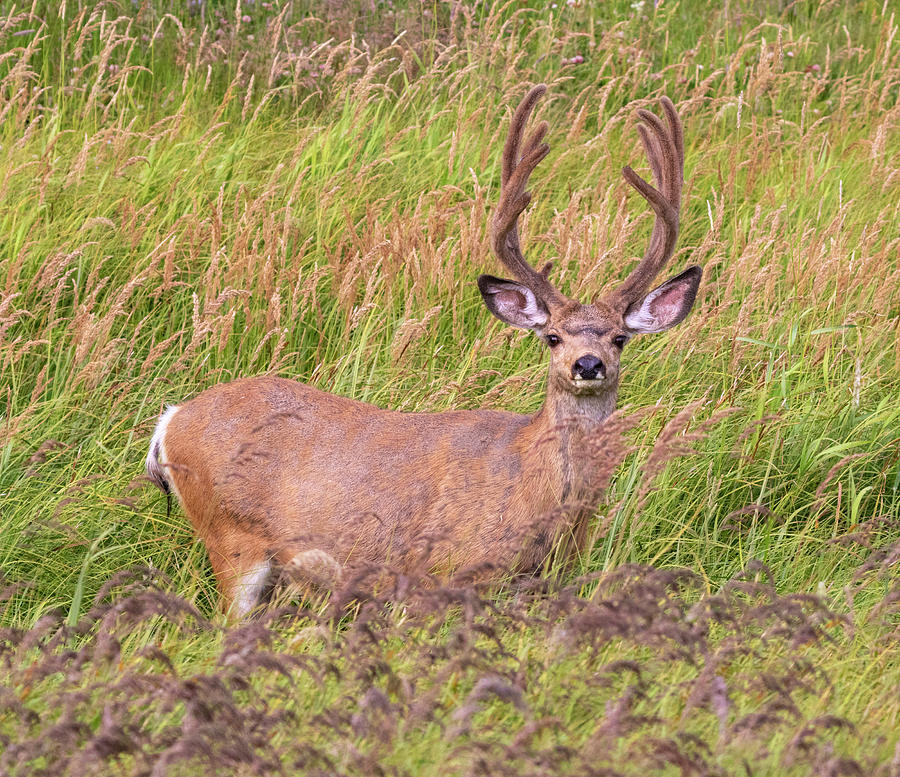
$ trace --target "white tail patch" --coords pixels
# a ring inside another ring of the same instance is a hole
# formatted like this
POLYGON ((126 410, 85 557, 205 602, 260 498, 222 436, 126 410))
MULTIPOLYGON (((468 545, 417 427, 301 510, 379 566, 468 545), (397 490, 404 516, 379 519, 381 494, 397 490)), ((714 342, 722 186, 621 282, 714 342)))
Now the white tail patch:
POLYGON ((173 491, 177 494, 172 480, 167 471, 165 448, 165 435, 168 425, 175 413, 179 410, 179 406, 169 406, 160 416, 151 440, 149 451, 146 460, 146 472, 151 481, 167 494, 173 491))

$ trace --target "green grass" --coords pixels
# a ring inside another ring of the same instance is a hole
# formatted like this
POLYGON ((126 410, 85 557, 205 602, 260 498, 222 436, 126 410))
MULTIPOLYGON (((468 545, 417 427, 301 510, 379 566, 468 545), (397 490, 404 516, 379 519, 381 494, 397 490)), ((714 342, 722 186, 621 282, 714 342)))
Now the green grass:
MULTIPOLYGON (((413 677, 438 684, 444 716, 382 736, 334 722, 335 739, 348 745, 332 770, 342 773, 477 773, 480 757, 499 768, 524 721, 556 718, 517 751, 531 774, 559 747, 579 754, 554 766, 581 772, 602 762, 624 774, 680 773, 663 741, 703 751, 709 774, 848 774, 894 774, 900 721, 895 560, 900 482, 900 241, 900 45, 888 3, 677 2, 448 5, 440 4, 245 4, 239 20, 232 5, 149 2, 37 4, 32 12, 5 12, 0 43, 0 354, 0 570, 8 591, 0 625, 28 632, 50 614, 75 626, 105 582, 121 570, 148 564, 168 576, 164 587, 212 617, 217 597, 204 553, 178 508, 168 517, 164 499, 141 477, 144 456, 158 411, 223 380, 271 372, 386 407, 426 411, 487 406, 531 413, 542 403, 545 356, 534 338, 504 328, 485 311, 473 281, 479 272, 497 272, 485 233, 498 190, 500 148, 511 110, 531 82, 551 85, 539 112, 550 122, 551 154, 534 175, 534 198, 521 230, 532 263, 556 259, 553 280, 584 300, 624 275, 648 238, 651 214, 618 175, 623 164, 642 166, 633 111, 668 93, 686 122, 686 186, 676 266, 704 265, 704 282, 692 317, 670 334, 641 339, 626 348, 620 405, 654 409, 632 435, 635 446, 597 513, 595 539, 579 571, 610 575, 627 564, 689 569, 700 581, 690 603, 714 597, 750 564, 764 563, 779 595, 814 594, 845 624, 823 627, 830 638, 805 647, 755 633, 732 661, 725 625, 717 624, 694 666, 633 635, 561 652, 553 626, 522 626, 504 610, 493 626, 507 655, 469 667, 422 669, 423 655, 453 641, 455 615, 436 634, 391 623, 384 645, 350 648, 353 623, 297 645, 303 619, 273 626, 274 652, 331 661, 340 669, 321 686, 300 672, 287 690, 267 675, 235 697, 238 708, 290 710, 294 721, 273 725, 276 746, 304 734, 324 752, 335 746, 311 721, 331 708, 349 716, 368 689, 413 677), (720 666, 733 696, 728 725, 778 694, 753 686, 758 677, 791 672, 799 657, 809 661, 808 684, 783 722, 743 738, 687 704, 697 674, 720 666), (654 444, 664 425, 695 400, 693 427, 729 409, 693 447, 647 479, 654 444), (520 676, 529 714, 502 700, 484 701, 467 734, 448 735, 482 671, 520 676), (637 661, 644 672, 633 714, 653 719, 615 733, 596 732, 630 682, 597 669, 619 658, 637 661), (854 728, 828 728, 815 747, 796 744, 804 725, 827 714, 847 719, 854 728), (349 655, 384 672, 373 681, 348 671, 349 655)), ((89 732, 103 726, 96 704, 124 671, 151 672, 145 648, 159 646, 181 678, 215 674, 229 632, 213 626, 197 631, 140 619, 121 641, 121 662, 31 682, 26 671, 35 656, 3 636, 11 694, 41 715, 82 687, 89 732)), ((147 737, 183 725, 185 704, 162 708, 137 693, 131 713, 147 737)), ((22 735, 12 703, 0 709, 0 743, 22 735)), ((15 774, 40 773, 39 759, 0 766, 15 774)), ((141 774, 134 754, 103 767, 141 774)), ((223 770, 259 774, 270 766, 227 763, 223 770)), ((63 638, 94 646, 92 635, 63 638)))

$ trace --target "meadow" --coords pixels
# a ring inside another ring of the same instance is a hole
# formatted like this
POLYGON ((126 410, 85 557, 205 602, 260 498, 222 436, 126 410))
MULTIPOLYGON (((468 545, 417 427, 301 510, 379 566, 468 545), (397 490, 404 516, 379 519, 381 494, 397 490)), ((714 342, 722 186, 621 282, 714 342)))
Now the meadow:
POLYGON ((34 2, 0 8, 0 775, 326 774, 357 775, 900 775, 900 53, 899 20, 887 0, 810 1, 742 0, 499 2, 141 0, 34 2), (531 84, 550 86, 538 112, 550 122, 551 153, 532 177, 533 202, 520 223, 527 255, 566 293, 586 300, 627 274, 650 235, 652 213, 620 176, 627 163, 647 175, 634 112, 668 94, 684 119, 686 165, 680 238, 669 274, 698 263, 705 273, 693 314, 672 332, 637 339, 624 350, 620 405, 630 422, 615 476, 597 506, 590 546, 572 569, 549 563, 543 575, 496 586, 421 586, 400 574, 378 594, 353 584, 311 601, 283 591, 265 614, 242 624, 223 620, 208 560, 185 518, 143 476, 143 461, 158 412, 214 384, 247 375, 277 374, 385 407, 414 411, 485 407, 534 413, 542 403, 547 356, 534 336, 502 325, 486 312, 474 281, 480 272, 503 274, 489 248, 487 226, 499 189, 501 147, 512 110, 531 84))

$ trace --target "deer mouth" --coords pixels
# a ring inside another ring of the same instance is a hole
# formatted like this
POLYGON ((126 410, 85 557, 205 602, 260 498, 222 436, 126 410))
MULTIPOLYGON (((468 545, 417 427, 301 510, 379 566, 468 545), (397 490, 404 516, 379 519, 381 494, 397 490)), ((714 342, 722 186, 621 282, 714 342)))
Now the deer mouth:
POLYGON ((596 393, 600 390, 608 386, 609 382, 606 375, 599 376, 595 378, 585 378, 579 375, 574 375, 568 382, 572 393, 579 394, 585 394, 596 393))

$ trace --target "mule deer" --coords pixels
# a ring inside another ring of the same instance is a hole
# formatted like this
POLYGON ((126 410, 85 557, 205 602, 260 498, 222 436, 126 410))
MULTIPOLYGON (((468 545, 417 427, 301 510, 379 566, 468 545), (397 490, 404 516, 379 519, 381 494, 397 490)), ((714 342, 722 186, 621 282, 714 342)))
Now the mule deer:
MULTIPOLYGON (((557 539, 552 531, 529 532, 540 517, 553 514, 589 476, 578 452, 613 411, 616 403, 621 350, 634 334, 662 332, 683 320, 693 305, 702 271, 695 265, 650 291, 650 286, 673 253, 677 238, 683 174, 683 126, 670 99, 660 101, 665 120, 639 109, 639 131, 656 187, 625 166, 623 176, 656 213, 647 252, 621 286, 586 305, 565 296, 548 281, 549 265, 539 272, 524 259, 516 221, 531 199, 526 187, 530 175, 549 152, 544 121, 525 138, 525 124, 546 87, 534 86, 515 111, 502 156, 501 193, 489 232, 493 251, 514 279, 480 275, 477 286, 490 313, 509 325, 532 330, 550 349, 545 405, 533 416, 487 410, 411 413, 390 411, 325 392, 295 381, 273 377, 249 378, 214 386, 183 405, 167 408, 158 421, 146 463, 148 475, 164 492, 174 491, 209 554, 225 608, 243 616, 261 601, 278 569, 319 567, 323 577, 336 576, 348 566, 389 562, 402 570, 420 562, 414 549, 418 537, 443 537, 427 561, 433 570, 447 572, 489 561, 512 573, 537 569, 557 539)), ((573 536, 580 537, 592 511, 581 508, 573 536)))

